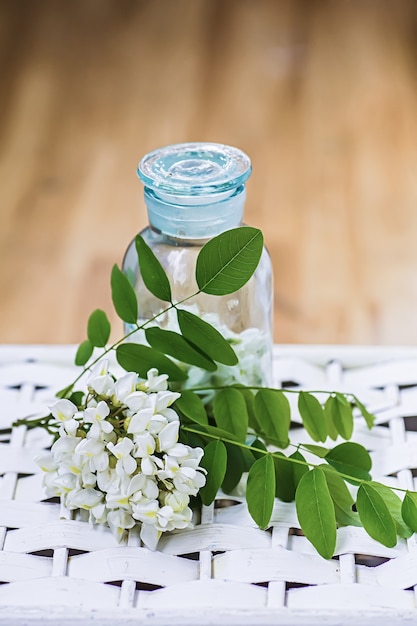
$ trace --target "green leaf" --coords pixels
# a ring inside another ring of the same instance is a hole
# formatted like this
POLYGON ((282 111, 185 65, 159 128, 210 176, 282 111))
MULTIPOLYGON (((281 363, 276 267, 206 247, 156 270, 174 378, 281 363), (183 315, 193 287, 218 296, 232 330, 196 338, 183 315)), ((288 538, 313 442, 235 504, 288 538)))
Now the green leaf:
POLYGON ((73 383, 66 387, 56 392, 55 396, 58 398, 67 398, 71 393, 73 389, 74 385, 73 383))
MULTIPOLYGON (((366 449, 359 444, 352 442, 345 442, 330 450, 325 457, 326 461, 336 469, 340 473, 345 474, 353 479, 366 480, 370 480, 369 470, 371 469, 372 463, 370 456, 366 449)), ((357 484, 357 481, 346 478, 350 482, 357 484)))
POLYGON ((357 495, 357 500, 356 504, 360 519, 366 532, 374 539, 387 547, 393 548, 397 542, 396 526, 393 518, 384 499, 372 483, 362 483, 359 488, 357 495))
POLYGON ((404 498, 401 511, 404 522, 415 532, 417 532, 417 493, 415 492, 407 491, 404 498))
POLYGON ((148 290, 157 298, 164 301, 171 302, 171 290, 169 280, 161 264, 151 249, 144 240, 141 235, 138 235, 135 240, 136 247, 141 275, 144 283, 148 290))
POLYGON ((226 472, 227 462, 227 451, 225 446, 222 441, 217 440, 210 443, 204 448, 204 455, 200 463, 201 466, 207 470, 206 483, 199 491, 203 504, 208 505, 215 500, 216 495, 222 484, 226 472))
POLYGON ((74 404, 78 407, 81 407, 82 404, 84 399, 84 395, 85 395, 83 391, 76 391, 72 393, 71 394, 68 399, 74 404))
POLYGON ((257 460, 258 456, 250 450, 246 448, 240 448, 242 455, 244 463, 244 472, 248 472, 256 460, 257 460))
POLYGON ((258 526, 263 529, 268 527, 271 517, 273 509, 275 493, 275 476, 274 463, 272 457, 268 454, 257 460, 249 470, 246 491, 246 497, 249 513, 258 526))
POLYGON ((228 440, 238 442, 237 436, 233 433, 209 424, 202 424, 193 419, 193 429, 197 430, 204 437, 205 432, 207 435, 206 439, 210 442, 213 438, 216 439, 220 439, 225 442, 228 440))
POLYGON ((254 392, 250 389, 242 385, 238 384, 235 386, 245 399, 248 414, 249 426, 256 432, 260 434, 261 428, 257 420, 255 406, 255 396, 254 392))
POLYGON ((91 357, 93 352, 94 347, 92 343, 87 339, 81 343, 78 347, 75 358, 75 364, 78 366, 82 366, 86 364, 91 357))
POLYGON ((364 418, 369 429, 373 427, 375 420, 375 416, 370 413, 366 408, 364 404, 355 396, 353 396, 354 403, 361 413, 364 418))
POLYGON ((105 312, 101 309, 97 309, 92 312, 88 320, 87 329, 87 336, 92 345, 98 347, 104 347, 107 343, 109 339, 111 328, 110 323, 105 312))
POLYGON ((288 435, 291 416, 290 408, 288 400, 282 391, 271 389, 261 389, 256 393, 255 400, 255 408, 257 420, 266 438, 280 447, 285 448, 289 443, 288 435))
POLYGON ((263 250, 263 236, 261 231, 255 228, 243 226, 225 232, 215 237, 203 246, 197 258, 196 267, 196 280, 200 291, 214 295, 224 295, 233 293, 241 288, 250 279, 257 267, 263 250))
POLYGON ((208 424, 208 418, 204 404, 199 396, 194 392, 190 390, 181 391, 181 396, 175 401, 175 405, 181 412, 184 415, 193 421, 203 424, 208 424))
POLYGON ((338 438, 339 434, 337 429, 333 422, 332 413, 332 405, 333 403, 332 396, 329 396, 326 401, 324 407, 324 414, 326 421, 327 427, 327 431, 330 438, 334 441, 338 438))
POLYGON ((209 358, 196 349, 181 335, 173 331, 167 330, 155 326, 146 329, 145 332, 146 339, 153 348, 164 354, 170 355, 185 363, 194 365, 209 371, 215 371, 217 368, 216 364, 209 358))
POLYGON ((312 444, 303 444, 303 447, 316 456, 320 458, 325 458, 329 451, 329 449, 325 447, 312 444))
POLYGON ((241 449, 235 445, 226 443, 227 455, 227 461, 226 474, 222 484, 222 488, 225 493, 231 493, 238 484, 245 469, 245 461, 241 449))
POLYGON ((111 274, 111 279, 112 299, 115 310, 117 314, 125 323, 136 324, 138 315, 138 308, 136 295, 133 287, 125 274, 119 269, 117 265, 114 265, 111 274))
POLYGON ((133 287, 134 289, 136 284, 137 272, 131 267, 127 267, 123 269, 123 272, 126 276, 133 287))
POLYGON ((320 468, 316 467, 305 474, 301 479, 296 492, 296 508, 299 521, 302 530, 307 538, 313 545, 322 557, 328 559, 332 557, 335 549, 336 541, 336 522, 334 506, 329 490, 324 472, 320 468))
POLYGON ((337 394, 328 398, 327 403, 332 420, 338 432, 343 438, 347 440, 351 438, 353 431, 353 410, 351 405, 346 400, 342 394, 337 394))
POLYGON ((372 482, 372 485, 381 496, 388 507, 390 513, 394 520, 396 527, 396 531, 399 536, 404 538, 408 538, 413 534, 413 530, 404 522, 402 515, 402 502, 398 495, 390 488, 383 484, 376 482, 372 482))
POLYGON ((213 413, 218 427, 235 434, 237 440, 243 443, 245 442, 248 428, 248 415, 245 400, 236 388, 224 388, 217 392, 214 398, 213 405, 213 413))
POLYGON ((304 426, 311 438, 315 441, 325 442, 328 435, 328 430, 323 408, 322 406, 315 396, 309 393, 301 391, 298 398, 298 407, 304 426))
POLYGON ((180 432, 179 441, 193 448, 204 448, 204 446, 211 442, 207 442, 205 438, 200 435, 196 433, 189 433, 181 424, 180 432))
POLYGON ((263 441, 257 438, 256 437, 252 439, 249 437, 247 441, 247 442, 249 446, 250 444, 252 453, 255 459, 255 460, 262 457, 267 451, 267 449, 263 441))
POLYGON ((294 479, 294 484, 297 489, 299 483, 301 479, 309 470, 305 457, 297 450, 288 458, 300 461, 304 464, 298 463, 292 463, 294 479))
POLYGON ((305 459, 299 451, 296 451, 288 457, 279 452, 275 452, 273 455, 276 480, 276 497, 277 497, 286 502, 290 502, 294 500, 297 487, 303 475, 308 472, 308 465, 300 464, 290 460, 292 459, 306 463, 305 459))
POLYGON ((120 365, 127 371, 132 371, 136 372, 143 378, 147 378, 147 372, 153 368, 157 368, 159 373, 167 374, 170 380, 177 381, 183 381, 187 379, 187 374, 183 371, 173 362, 167 357, 154 349, 144 345, 130 343, 126 343, 118 346, 116 350, 116 358, 120 365))
POLYGON ((335 509, 336 519, 339 526, 348 526, 363 527, 361 522, 358 514, 356 511, 343 509, 336 503, 334 503, 335 509))
POLYGON ((338 399, 340 403, 348 407, 350 406, 350 403, 345 394, 344 394, 340 392, 335 392, 335 395, 338 399))
POLYGON ((337 521, 340 525, 344 526, 348 525, 361 526, 358 514, 352 510, 354 500, 345 482, 335 469, 328 465, 324 465, 320 465, 320 467, 324 472, 331 497, 333 501, 337 521))
POLYGON ((327 483, 332 498, 335 504, 336 503, 342 508, 349 510, 351 510, 354 503, 354 500, 344 480, 332 466, 324 465, 320 465, 320 469, 324 472, 327 483))
POLYGON ((195 448, 196 447, 204 448, 207 443, 205 438, 199 434, 193 432, 189 432, 182 427, 181 426, 179 440, 180 442, 195 448))
POLYGON ((182 309, 177 309, 177 318, 182 335, 189 341, 200 349, 212 359, 220 363, 230 366, 238 364, 238 359, 233 349, 219 331, 210 324, 191 313, 182 309))
POLYGON ((281 500, 285 502, 291 502, 294 500, 296 488, 294 480, 293 464, 289 461, 285 455, 279 452, 275 452, 273 455, 274 468, 275 472, 275 495, 281 500))

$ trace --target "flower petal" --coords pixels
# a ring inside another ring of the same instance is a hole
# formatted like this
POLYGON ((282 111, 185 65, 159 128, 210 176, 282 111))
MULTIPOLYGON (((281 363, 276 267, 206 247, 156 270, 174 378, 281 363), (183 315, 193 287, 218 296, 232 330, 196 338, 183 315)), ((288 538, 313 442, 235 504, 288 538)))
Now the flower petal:
POLYGON ((179 426, 179 422, 169 422, 158 434, 159 447, 160 451, 168 451, 177 443, 178 439, 179 426))

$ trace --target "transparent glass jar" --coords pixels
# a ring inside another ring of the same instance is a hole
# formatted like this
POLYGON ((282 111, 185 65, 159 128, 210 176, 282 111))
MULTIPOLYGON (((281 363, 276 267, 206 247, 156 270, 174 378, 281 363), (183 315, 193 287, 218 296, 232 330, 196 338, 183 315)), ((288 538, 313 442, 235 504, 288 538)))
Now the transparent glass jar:
MULTIPOLYGON (((161 263, 170 281, 173 301, 178 303, 198 291, 195 275, 196 258, 203 245, 211 238, 225 231, 242 225, 245 197, 245 184, 251 173, 251 164, 248 156, 234 147, 212 143, 186 143, 168 146, 149 153, 139 162, 138 175, 145 187, 144 194, 150 224, 140 233, 161 263)), ((248 283, 235 293, 223 296, 215 296, 201 293, 180 305, 215 326, 231 344, 240 360, 237 366, 219 365, 214 373, 189 365, 187 386, 207 384, 227 384, 238 382, 248 385, 271 385, 273 335, 272 330, 272 268, 268 252, 264 249, 257 269, 248 283)), ((134 239, 128 248, 123 261, 123 269, 134 285, 138 300, 140 325, 168 307, 167 303, 158 299, 147 290, 140 275, 134 239)), ((175 311, 171 309, 155 321, 162 329, 178 330, 175 311)), ((143 332, 132 334, 132 340, 144 341, 143 332)), ((133 328, 126 324, 125 331, 130 332, 133 328)))

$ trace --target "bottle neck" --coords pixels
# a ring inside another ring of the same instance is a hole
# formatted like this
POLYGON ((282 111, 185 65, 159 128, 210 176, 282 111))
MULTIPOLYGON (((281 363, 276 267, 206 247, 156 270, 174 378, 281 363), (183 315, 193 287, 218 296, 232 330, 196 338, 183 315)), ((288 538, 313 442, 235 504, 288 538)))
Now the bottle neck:
POLYGON ((229 229, 237 227, 242 223, 245 199, 246 197, 245 184, 237 188, 220 194, 208 196, 170 196, 166 194, 156 194, 154 190, 146 186, 144 194, 150 225, 154 230, 174 238, 194 240, 211 238, 229 229))

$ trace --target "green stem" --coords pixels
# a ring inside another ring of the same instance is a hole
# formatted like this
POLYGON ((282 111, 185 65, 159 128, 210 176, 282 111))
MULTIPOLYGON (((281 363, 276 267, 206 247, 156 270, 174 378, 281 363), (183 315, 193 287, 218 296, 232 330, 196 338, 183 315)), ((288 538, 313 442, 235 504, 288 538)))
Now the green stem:
MULTIPOLYGON (((270 454, 282 460, 284 458, 273 451, 265 450, 224 437, 225 436, 220 437, 194 428, 182 425, 181 428, 186 431, 196 434, 203 435, 212 439, 221 441, 259 454, 260 453, 266 455, 270 454)), ((319 467, 320 464, 317 464, 285 456, 285 460, 297 464, 310 468, 319 467)), ((366 482, 369 482, 335 470, 344 480, 354 481, 359 484, 366 482)), ((301 446, 289 443, 297 449, 301 446)), ((397 488, 400 492, 405 490, 397 488)), ((311 450, 307 450, 311 453, 314 454, 311 450)))
MULTIPOLYGON (((202 435, 209 438, 231 444, 247 450, 252 451, 258 454, 260 453, 265 455, 269 454, 282 460, 284 458, 273 451, 265 450, 224 437, 220 437, 188 426, 181 425, 181 429, 195 434, 202 435)), ((363 480, 337 470, 333 468, 342 479, 350 481, 353 481, 359 485, 373 481, 363 480)), ((285 456, 285 460, 297 464, 310 468, 320 467, 321 464, 317 464, 285 456)), ((409 490, 394 486, 389 488, 397 492, 407 493, 409 490)), ((292 444, 291 441, 289 445, 297 449, 303 448, 302 444, 292 444)), ((307 449, 308 453, 315 454, 311 450, 307 449)))
POLYGON ((67 388, 66 387, 67 392, 65 396, 72 390, 75 385, 85 374, 89 370, 97 363, 107 354, 111 351, 115 349, 119 344, 142 328, 136 323, 136 327, 131 331, 118 340, 109 347, 108 347, 97 357, 87 366, 83 368, 81 372, 67 388))
MULTIPOLYGON (((187 426, 181 425, 181 429, 192 433, 202 435, 209 438, 231 444, 247 450, 266 455, 270 454, 278 457, 277 453, 252 446, 223 436, 221 437, 215 435, 204 431, 187 426)), ((317 467, 317 465, 303 461, 286 457, 284 458, 294 463, 309 467, 317 467)), ((353 477, 347 477, 353 480, 358 480, 353 477)), ((279 456, 280 460, 284 457, 279 456)))
POLYGON ((128 338, 140 330, 144 329, 149 324, 162 315, 173 309, 175 309, 181 304, 197 296, 202 291, 198 289, 198 291, 175 303, 171 302, 170 305, 150 318, 140 325, 136 323, 136 325, 134 329, 108 347, 97 357, 85 367, 83 369, 79 375, 75 378, 71 385, 65 388, 66 393, 63 397, 67 396, 76 384, 85 374, 88 371, 103 358, 103 357, 116 348, 128 338))
MULTIPOLYGON (((304 390, 272 387, 248 385, 241 385, 234 383, 228 385, 221 385, 205 387, 193 387, 186 390, 195 392, 206 391, 212 391, 221 390, 227 388, 231 388, 253 390, 264 390, 281 391, 287 393, 293 393, 298 394, 304 390)), ((336 393, 335 391, 317 390, 309 390, 308 393, 317 394, 323 394, 330 395, 336 393)), ((348 396, 355 396, 351 393, 347 393, 343 392, 343 395, 348 396)))
POLYGON ((54 421, 50 426, 51 415, 47 417, 43 416, 38 418, 25 418, 19 419, 13 422, 12 427, 24 426, 27 428, 32 429, 38 427, 45 429, 49 434, 54 435, 59 431, 54 421))

